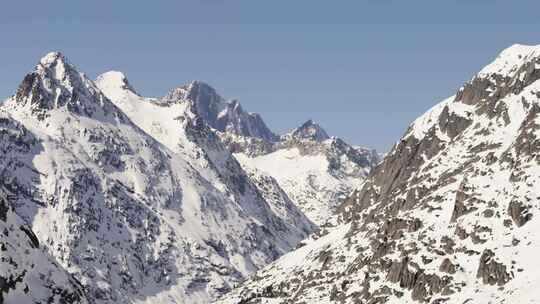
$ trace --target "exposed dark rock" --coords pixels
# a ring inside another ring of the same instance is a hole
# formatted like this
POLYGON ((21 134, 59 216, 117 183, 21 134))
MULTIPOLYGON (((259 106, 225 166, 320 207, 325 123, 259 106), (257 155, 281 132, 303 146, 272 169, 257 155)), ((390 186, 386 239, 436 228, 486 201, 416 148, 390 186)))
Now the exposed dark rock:
POLYGON ((489 218, 493 217, 494 215, 494 211, 491 209, 485 209, 483 213, 484 217, 489 218))
POLYGON ((449 113, 449 109, 447 105, 443 110, 439 118, 439 126, 441 131, 447 134, 452 139, 462 132, 471 125, 472 121, 471 120, 455 114, 456 113, 449 113))
POLYGON ((495 253, 489 249, 485 249, 481 255, 477 272, 477 278, 481 278, 483 283, 491 285, 497 285, 501 286, 507 283, 511 278, 510 274, 507 271, 505 265, 495 260, 495 253))
POLYGON ((465 201, 471 197, 468 193, 467 195, 466 179, 464 179, 460 185, 460 186, 456 194, 455 203, 454 207, 450 221, 454 222, 460 217, 477 209, 476 207, 467 207, 465 203, 467 202, 465 201))
MULTIPOLYGON (((481 289, 483 284, 502 286, 514 278, 517 262, 509 267, 496 258, 498 248, 486 249, 486 245, 507 247, 516 246, 514 255, 527 259, 531 252, 524 244, 535 244, 532 235, 522 236, 520 230, 500 228, 525 225, 536 211, 535 204, 540 198, 534 189, 538 181, 534 165, 540 164, 540 140, 536 138, 539 130, 540 107, 534 104, 539 95, 536 83, 527 90, 526 86, 540 79, 540 59, 537 48, 517 46, 517 54, 513 51, 503 56, 487 73, 481 73, 461 89, 452 101, 445 101, 415 121, 406 134, 385 157, 384 161, 372 171, 361 189, 352 193, 339 210, 344 221, 351 225, 345 236, 347 246, 336 245, 331 249, 336 256, 340 250, 357 257, 351 262, 347 260, 345 275, 339 274, 340 279, 348 279, 358 289, 364 288, 354 281, 360 271, 370 274, 369 281, 376 282, 377 287, 346 297, 342 294, 333 298, 337 301, 362 303, 396 301, 407 289, 412 297, 403 299, 403 304, 415 301, 429 303, 455 303, 452 295, 481 289), (478 268, 471 269, 470 260, 479 258, 478 268), (478 280, 463 278, 471 272, 476 272, 478 280), (408 258, 416 253, 420 261, 418 265, 408 258), (431 269, 436 268, 430 275, 422 267, 431 269), (420 220, 415 224, 408 222, 416 217, 420 220), (453 208, 449 219, 446 208, 453 208), (506 211, 510 216, 506 219, 502 218, 506 211), (457 188, 454 200, 451 192, 457 188), (524 97, 517 100, 518 93, 524 97), (521 62, 513 56, 523 58, 521 62)), ((485 300, 493 302, 512 297, 512 292, 504 290, 485 300)), ((338 276, 329 269, 325 280, 332 283, 338 276)), ((305 289, 306 297, 324 294, 305 289)), ((332 287, 321 280, 314 288, 332 287)), ((308 265, 299 269, 316 269, 318 264, 308 265)), ((472 303, 472 299, 465 299, 465 303, 472 303)), ((306 276, 298 273, 295 278, 306 276)))
POLYGON ((31 229, 23 225, 24 226, 20 226, 20 228, 28 237, 33 248, 39 248, 39 241, 37 237, 31 229))
POLYGON ((458 236, 460 240, 462 240, 466 239, 469 235, 466 231, 465 229, 458 225, 456 228, 454 233, 458 236))
POLYGON ((467 83, 460 89, 456 95, 455 100, 469 105, 476 104, 480 101, 486 99, 489 95, 488 89, 492 84, 488 79, 482 78, 474 78, 471 82, 467 83))
POLYGON ((316 141, 320 142, 326 140, 330 138, 324 129, 320 125, 316 123, 312 120, 308 120, 303 124, 299 127, 295 129, 290 133, 285 135, 292 138, 301 139, 307 139, 316 141))
POLYGON ((454 247, 456 244, 454 240, 447 236, 443 236, 441 239, 442 247, 446 254, 453 254, 454 252, 454 247))
POLYGON ((456 95, 455 101, 462 102, 469 105, 481 104, 485 108, 482 112, 487 113, 492 112, 492 115, 501 114, 493 110, 495 105, 496 101, 501 99, 512 93, 518 94, 522 89, 540 78, 540 69, 536 68, 540 60, 539 56, 523 63, 514 74, 513 78, 508 75, 492 74, 489 78, 483 77, 476 77, 470 82, 466 84, 456 95))
POLYGON ((5 222, 7 219, 7 212, 9 211, 9 207, 5 199, 1 198, 0 199, 0 220, 5 222))
POLYGON ((512 219, 515 224, 519 227, 525 225, 528 221, 532 219, 532 213, 529 212, 529 208, 522 203, 515 201, 511 201, 508 207, 508 213, 512 219))
POLYGON ((397 218, 392 218, 392 219, 385 221, 382 227, 381 233, 386 237, 392 239, 396 239, 400 238, 403 234, 403 232, 414 232, 422 227, 422 223, 419 219, 409 220, 397 218))
POLYGON ((445 258, 441 264, 439 269, 442 273, 443 272, 450 274, 454 274, 456 271, 456 266, 451 262, 449 258, 445 258))
POLYGON ((400 287, 407 289, 412 291, 412 299, 416 301, 425 301, 433 295, 438 293, 451 282, 450 277, 445 277, 441 278, 434 274, 425 274, 423 270, 419 269, 416 271, 410 271, 409 260, 406 256, 399 262, 392 262, 386 278, 389 281, 395 283, 399 283, 400 287))
POLYGON ((276 141, 278 138, 266 125, 259 114, 244 111, 237 100, 226 101, 217 93, 215 89, 203 82, 199 81, 195 81, 187 85, 172 90, 165 96, 161 100, 161 102, 168 103, 187 102, 191 102, 196 112, 208 125, 219 131, 237 135, 257 138, 272 142, 276 141))

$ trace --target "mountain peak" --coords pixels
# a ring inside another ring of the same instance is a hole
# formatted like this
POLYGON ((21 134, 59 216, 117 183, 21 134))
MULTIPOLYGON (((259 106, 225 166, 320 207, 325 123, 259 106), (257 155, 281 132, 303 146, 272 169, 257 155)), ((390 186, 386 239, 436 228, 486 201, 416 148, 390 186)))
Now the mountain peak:
POLYGON ((120 94, 124 94, 127 92, 140 96, 132 86, 129 82, 127 76, 123 72, 111 70, 100 75, 96 79, 96 84, 102 91, 107 93, 106 96, 116 96, 120 94))
POLYGON ((50 52, 41 58, 39 62, 36 67, 35 71, 42 75, 42 76, 46 78, 55 79, 59 81, 63 81, 73 79, 75 75, 72 74, 79 74, 76 69, 69 61, 61 52, 50 52))
POLYGON ((417 119, 406 134, 371 172, 358 191, 354 191, 338 209, 341 225, 301 249, 289 254, 244 283, 219 303, 235 303, 248 302, 269 290, 272 301, 277 303, 308 302, 312 299, 323 299, 328 302, 380 301, 390 303, 515 303, 534 302, 538 295, 529 291, 538 284, 537 260, 533 258, 540 247, 537 234, 540 224, 538 209, 538 155, 540 139, 539 126, 540 46, 514 45, 501 53, 496 60, 459 90, 458 94, 445 100, 417 119), (307 287, 314 271, 324 280, 307 287), (335 282, 343 282, 347 287, 342 288, 335 282), (331 266, 326 265, 326 259, 333 261, 331 266))
POLYGON ((50 52, 44 56, 40 59, 40 64, 44 66, 50 66, 59 61, 61 62, 65 62, 65 56, 60 52, 50 52))
POLYGON ((540 45, 534 45, 514 44, 502 51, 493 62, 489 64, 479 72, 479 76, 488 76, 494 74, 498 74, 511 77, 518 71, 521 66, 531 60, 540 56, 540 45))
POLYGON ((309 139, 317 141, 322 141, 326 140, 330 138, 324 129, 317 123, 311 119, 309 119, 300 126, 288 134, 290 137, 298 139, 309 139))
POLYGON ((191 89, 195 88, 197 89, 201 88, 206 89, 214 89, 212 86, 205 82, 200 80, 192 80, 187 86, 191 89))
POLYGON ((106 102, 106 98, 90 79, 88 79, 85 74, 79 72, 74 65, 73 66, 61 52, 50 52, 41 58, 34 71, 27 74, 19 86, 15 96, 12 98, 15 106, 20 107, 27 108, 41 120, 48 115, 45 113, 49 110, 62 108, 74 113, 87 116, 93 115, 99 108, 103 108, 102 110, 103 114, 108 113, 112 110, 112 104, 106 102))
POLYGON ((221 101, 222 99, 217 93, 213 87, 206 83, 202 81, 198 80, 193 80, 189 85, 185 86, 186 94, 186 99, 190 99, 198 102, 202 101, 204 102, 208 99, 215 101, 221 101))
POLYGON ((185 85, 181 86, 170 91, 167 95, 162 98, 162 101, 166 103, 175 103, 185 101, 191 102, 194 112, 204 120, 211 127, 222 132, 227 131, 238 135, 256 137, 271 141, 274 141, 277 137, 268 128, 259 116, 255 114, 245 112, 237 100, 225 101, 225 99, 219 95, 215 89, 206 83, 198 80, 185 85))
POLYGON ((182 85, 171 90, 161 99, 168 102, 174 102, 190 100, 196 103, 202 103, 206 104, 210 102, 217 103, 221 103, 222 99, 217 93, 215 89, 206 83, 202 81, 198 80, 194 80, 188 84, 182 85))

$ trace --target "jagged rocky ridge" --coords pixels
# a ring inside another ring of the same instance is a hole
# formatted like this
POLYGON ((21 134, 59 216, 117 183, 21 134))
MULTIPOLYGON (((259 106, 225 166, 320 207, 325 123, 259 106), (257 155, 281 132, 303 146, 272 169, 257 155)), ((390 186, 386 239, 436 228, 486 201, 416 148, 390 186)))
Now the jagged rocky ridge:
MULTIPOLYGON (((7 269, 15 276, 26 275, 11 294, 2 293, 10 303, 16 303, 24 284, 42 269, 52 269, 32 282, 28 296, 40 301, 51 294, 54 303, 84 302, 99 303, 206 303, 229 290, 249 274, 292 249, 315 228, 282 191, 273 179, 267 177, 263 182, 247 174, 200 116, 196 104, 175 101, 172 94, 151 104, 156 120, 163 121, 163 125, 145 124, 118 100, 113 103, 94 82, 81 73, 59 53, 50 53, 40 60, 35 70, 25 77, 15 95, 0 106, 0 184, 6 191, 16 221, 27 223, 28 236, 32 230, 40 244, 39 251, 28 241, 20 248, 2 254, 3 261, 15 260, 23 269, 7 269), (32 266, 38 257, 44 263, 36 268, 32 266)), ((123 89, 139 99, 140 104, 126 105, 144 108, 147 102, 126 81, 121 83, 123 89)), ((9 240, 12 245, 23 240, 9 240)), ((2 290, 11 287, 1 283, 2 290)))
POLYGON ((381 160, 376 150, 351 146, 341 139, 336 137, 329 137, 325 130, 317 123, 310 119, 297 128, 286 134, 280 136, 279 140, 273 141, 230 133, 217 132, 222 140, 247 171, 261 171, 275 178, 280 185, 289 196, 312 221, 321 227, 334 226, 338 221, 336 214, 337 207, 343 203, 346 197, 361 186, 364 179, 369 173, 381 160))
POLYGON ((365 178, 380 160, 378 155, 374 150, 354 148, 341 139, 335 137, 326 139, 297 136, 296 130, 282 137, 282 141, 274 143, 270 151, 256 155, 244 153, 235 153, 236 157, 247 171, 257 170, 264 172, 274 177, 289 196, 312 221, 320 226, 333 226, 337 224, 336 210, 353 191, 361 186, 365 178))
POLYGON ((324 129, 317 123, 310 119, 303 124, 299 127, 293 130, 289 133, 283 136, 284 140, 291 139, 306 139, 314 141, 321 142, 326 140, 330 138, 324 129))
POLYGON ((235 100, 225 101, 222 97, 218 95, 214 88, 203 82, 199 81, 195 81, 187 85, 179 87, 170 91, 167 95, 161 99, 165 102, 175 102, 188 100, 192 101, 198 115, 211 127, 219 131, 244 136, 258 138, 269 141, 274 141, 278 138, 266 125, 259 114, 246 112, 242 108, 239 102, 235 100))
MULTIPOLYGON (((227 150, 212 148, 213 152, 206 154, 213 158, 218 152, 220 160, 226 159, 232 153, 252 178, 277 182, 289 198, 317 225, 334 225, 337 220, 334 216, 335 209, 352 191, 360 186, 364 178, 379 161, 378 154, 373 150, 352 147, 339 138, 330 138, 320 125, 310 120, 285 135, 277 136, 269 130, 258 114, 244 112, 237 101, 226 101, 210 86, 199 81, 172 90, 162 98, 143 98, 135 92, 123 74, 119 72, 108 72, 98 77, 97 86, 140 127, 172 150, 185 156, 192 162, 197 162, 191 151, 197 151, 192 142, 181 139, 190 137, 191 128, 182 129, 178 120, 188 116, 194 122, 198 121, 210 127, 206 132, 211 137, 218 137, 227 150), (179 132, 187 134, 179 137, 179 132)), ((198 136, 201 140, 196 143, 196 147, 205 147, 204 136, 198 136)))
POLYGON ((361 190, 354 192, 340 208, 340 215, 344 223, 323 236, 286 255, 253 276, 240 287, 222 298, 218 303, 482 303, 535 303, 539 296, 540 272, 536 255, 540 249, 539 230, 540 186, 540 46, 514 45, 501 53, 498 58, 458 90, 457 94, 440 103, 416 120, 379 166, 370 174, 361 190))

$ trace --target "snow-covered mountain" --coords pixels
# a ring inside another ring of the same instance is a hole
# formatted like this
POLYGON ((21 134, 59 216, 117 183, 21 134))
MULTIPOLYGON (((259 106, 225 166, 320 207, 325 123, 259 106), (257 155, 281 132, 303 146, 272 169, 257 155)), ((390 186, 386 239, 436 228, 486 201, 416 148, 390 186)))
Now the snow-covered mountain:
POLYGON ((306 139, 321 142, 326 140, 330 138, 324 129, 317 123, 310 119, 300 126, 301 127, 296 128, 289 133, 288 133, 283 136, 284 140, 293 139, 299 139, 297 140, 306 139))
MULTIPOLYGON (((15 213, 8 199, 1 193, 0 198, 0 230, 2 234, 0 241, 0 303, 86 303, 82 287, 78 281, 72 277, 60 266, 56 262, 40 244, 40 241, 29 226, 15 213)), ((15 129, 13 134, 2 132, 2 136, 17 136, 15 129)))
POLYGON ((325 235, 286 255, 253 276, 239 288, 222 298, 219 303, 478 303, 537 303, 539 298, 540 270, 537 255, 540 250, 540 116, 540 46, 514 45, 504 51, 453 96, 443 101, 413 122, 402 138, 368 177, 361 190, 355 192, 339 210, 344 222, 325 235))
POLYGON ((287 194, 308 217, 313 222, 320 226, 332 226, 337 223, 336 208, 344 202, 345 198, 362 185, 364 179, 369 173, 380 161, 378 154, 373 150, 362 148, 352 147, 340 138, 330 137, 320 125, 312 120, 308 120, 299 127, 281 136, 279 140, 274 142, 265 141, 259 138, 240 136, 228 133, 220 133, 222 139, 246 170, 257 170, 274 177, 287 194))
POLYGON ((261 137, 245 135, 238 132, 217 132, 221 140, 240 162, 245 170, 252 172, 256 171, 274 178, 292 200, 308 217, 312 221, 320 226, 332 226, 337 223, 336 208, 344 202, 345 198, 362 185, 364 179, 375 166, 379 163, 381 158, 375 150, 350 146, 342 139, 329 136, 325 130, 317 123, 310 119, 297 128, 285 134, 270 140, 261 137))
MULTIPOLYGON (((59 53, 50 53, 40 60, 35 71, 26 75, 15 95, 0 105, 0 185, 5 188, 14 212, 9 221, 13 243, 22 243, 24 238, 17 225, 27 223, 26 233, 33 243, 32 230, 40 244, 39 251, 30 244, 7 253, 23 252, 16 262, 27 275, 8 296, 18 300, 24 284, 31 280, 29 297, 40 300, 52 293, 54 303, 83 302, 85 298, 92 303, 204 303, 229 290, 249 274, 292 249, 315 228, 284 193, 273 179, 246 173, 200 116, 197 102, 184 102, 174 96, 183 92, 195 100, 206 102, 211 94, 199 83, 177 90, 158 100, 141 98, 121 74, 114 73, 101 77, 97 85, 80 72, 59 53), (109 86, 120 85, 119 96, 113 96, 109 86), (43 263, 33 269, 32 263, 39 260, 43 263)), ((14 274, 7 279, 17 279, 18 269, 7 268, 14 274)), ((226 120, 225 126, 231 126, 238 121, 232 119, 226 120)), ((227 116, 228 110, 220 109, 218 117, 227 116)), ((11 285, 0 284, 3 295, 11 285)))
POLYGON ((379 163, 378 155, 373 150, 360 150, 352 147, 339 138, 312 137, 303 132, 297 132, 309 123, 316 126, 318 131, 313 134, 327 134, 321 127, 309 121, 301 127, 282 137, 283 141, 274 144, 271 152, 251 156, 245 153, 236 153, 235 155, 242 165, 249 170, 258 170, 274 177, 288 195, 307 216, 312 221, 320 226, 332 226, 337 223, 336 210, 353 191, 361 186, 365 178, 373 167, 379 163))
MULTIPOLYGON (((190 159, 190 163, 200 162, 198 155, 190 155, 206 144, 189 139, 190 128, 184 130, 179 120, 189 116, 192 121, 199 120, 212 128, 206 132, 210 138, 216 133, 225 146, 216 143, 217 139, 212 141, 210 152, 204 152, 217 163, 227 161, 236 164, 230 157, 229 151, 233 152, 245 171, 250 172, 252 178, 258 176, 278 183, 277 187, 282 189, 291 200, 317 225, 335 224, 334 211, 354 189, 358 188, 367 174, 379 161, 377 154, 373 150, 353 148, 339 138, 330 138, 320 125, 310 120, 288 133, 279 137, 269 130, 258 114, 244 112, 237 101, 226 102, 213 88, 199 81, 172 90, 163 98, 144 98, 138 95, 121 72, 108 72, 98 77, 96 82, 100 89, 140 127, 172 150, 190 159)), ((206 140, 204 136, 197 136, 202 140, 206 140)), ((205 164, 199 169, 204 171, 205 164)), ((243 170, 235 167, 234 171, 243 170)))
MULTIPOLYGON (((275 202, 269 206, 276 212, 290 225, 307 233, 314 230, 314 226, 309 221, 290 200, 272 177, 260 173, 254 174, 251 170, 246 172, 220 140, 215 130, 207 124, 205 118, 208 114, 201 114, 200 100, 191 98, 174 100, 172 97, 179 89, 174 89, 163 98, 144 98, 135 93, 124 74, 117 72, 108 72, 99 76, 96 81, 97 86, 138 126, 171 150, 194 166, 202 176, 211 181, 218 180, 226 184, 223 188, 237 188, 247 183, 256 189, 265 200, 275 202), (262 186, 261 179, 266 181, 262 186)), ((181 96, 177 98, 187 98, 181 96)))
POLYGON ((196 111, 209 126, 219 131, 243 136, 259 138, 269 141, 273 141, 277 139, 276 135, 272 133, 263 121, 259 114, 246 112, 242 108, 239 102, 235 100, 225 101, 222 97, 218 95, 214 88, 200 81, 195 81, 187 85, 179 87, 170 91, 167 95, 161 99, 166 102, 169 101, 176 102, 179 100, 191 100, 195 106, 196 111))

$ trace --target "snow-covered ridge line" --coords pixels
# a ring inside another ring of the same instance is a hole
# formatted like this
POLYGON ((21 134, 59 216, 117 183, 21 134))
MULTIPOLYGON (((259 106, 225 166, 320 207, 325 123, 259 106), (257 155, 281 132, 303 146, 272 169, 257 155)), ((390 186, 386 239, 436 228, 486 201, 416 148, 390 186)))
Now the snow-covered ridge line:
POLYGON ((233 153, 246 171, 259 175, 266 175, 274 178, 296 205, 317 225, 335 224, 334 211, 352 191, 361 185, 362 180, 379 161, 379 155, 370 149, 355 149, 339 138, 330 137, 322 127, 311 119, 307 121, 299 127, 284 135, 278 137, 266 127, 260 115, 245 112, 237 100, 227 101, 208 85, 199 81, 173 89, 163 98, 144 98, 133 93, 125 84, 127 80, 125 75, 114 72, 108 72, 98 77, 97 83, 101 90, 121 108, 148 133, 174 151, 191 143, 179 143, 178 132, 183 132, 177 120, 188 115, 193 122, 199 119, 211 127, 229 151, 233 153), (316 169, 310 164, 314 160, 318 161, 316 169), (262 165, 271 159, 271 166, 262 165))
POLYGON ((493 62, 482 69, 477 75, 479 77, 486 77, 495 74, 504 75, 510 77, 514 76, 514 74, 523 63, 540 55, 540 45, 531 46, 531 45, 515 44, 502 51, 493 62))
POLYGON ((436 119, 445 109, 451 114, 465 118, 470 114, 468 105, 482 101, 488 101, 499 98, 505 97, 504 95, 510 94, 522 90, 524 86, 528 85, 535 81, 533 71, 540 68, 540 45, 532 46, 519 44, 515 44, 502 51, 493 62, 486 66, 458 91, 456 95, 450 97, 437 104, 417 119, 411 124, 405 137, 412 135, 418 139, 422 139, 433 126, 437 122, 436 119))
POLYGON ((330 230, 326 237, 315 240, 292 252, 255 274, 238 288, 221 298, 217 303, 365 303, 441 303, 452 304, 475 303, 536 303, 540 293, 536 287, 540 284, 537 253, 540 249, 540 95, 540 71, 538 47, 514 46, 502 53, 492 65, 485 68, 453 96, 439 104, 417 119, 379 165, 369 175, 360 190, 355 192, 340 208, 344 223, 330 230))
MULTIPOLYGON (((40 60, 35 70, 25 76, 16 94, 0 105, 0 186, 6 189, 15 214, 27 223, 40 241, 40 250, 58 262, 58 271, 44 264, 65 288, 65 297, 73 289, 62 276, 73 275, 85 291, 84 297, 65 299, 57 295, 47 300, 53 303, 79 302, 104 303, 207 303, 229 290, 250 274, 292 249, 316 228, 290 200, 273 179, 246 172, 221 142, 210 126, 198 116, 199 110, 193 102, 170 101, 170 106, 139 96, 121 73, 110 73, 101 78, 97 85, 83 74, 60 53, 50 53, 40 60), (118 87, 122 90, 115 96, 107 96, 118 87)), ((32 257, 22 256, 24 266, 33 263, 32 257)), ((203 103, 203 91, 193 91, 203 103)), ((15 294, 26 288, 17 284, 15 294)), ((19 251, 29 250, 28 244, 23 244, 19 251)), ((42 296, 34 298, 42 303, 42 296)))

